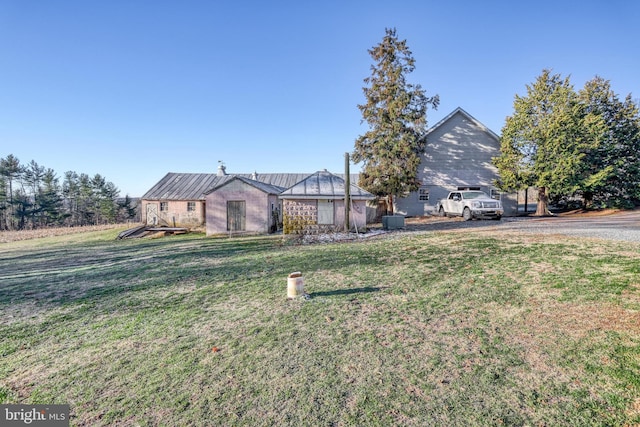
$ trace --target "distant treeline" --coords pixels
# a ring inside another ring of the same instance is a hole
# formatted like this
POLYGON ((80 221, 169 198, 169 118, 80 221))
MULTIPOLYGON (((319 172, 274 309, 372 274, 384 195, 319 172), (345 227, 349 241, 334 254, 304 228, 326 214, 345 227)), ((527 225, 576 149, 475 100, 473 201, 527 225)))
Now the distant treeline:
POLYGON ((124 221, 135 218, 136 214, 132 201, 128 196, 119 202, 119 190, 114 184, 98 174, 92 177, 83 173, 79 174, 73 171, 65 172, 61 180, 54 171, 33 161, 26 165, 21 164, 18 158, 11 154, 4 158, 0 158, 0 230, 13 230, 32 229, 55 226, 76 226, 106 224, 124 221))

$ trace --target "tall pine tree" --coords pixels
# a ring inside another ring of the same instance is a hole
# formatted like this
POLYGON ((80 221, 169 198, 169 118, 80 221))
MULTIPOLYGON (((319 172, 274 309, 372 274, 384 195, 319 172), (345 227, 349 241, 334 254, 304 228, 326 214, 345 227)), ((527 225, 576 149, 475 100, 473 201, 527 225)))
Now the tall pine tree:
POLYGON ((640 159, 638 155, 640 151, 640 116, 638 107, 632 100, 630 95, 622 102, 614 92, 608 80, 597 76, 585 84, 584 88, 579 92, 580 100, 584 105, 585 111, 599 118, 597 125, 590 128, 595 148, 588 155, 586 159, 590 175, 584 184, 581 193, 587 206, 632 207, 640 198, 640 159))
POLYGON ((588 129, 594 129, 597 117, 586 115, 568 78, 563 78, 557 74, 552 74, 550 70, 544 70, 532 85, 527 85, 527 96, 515 96, 513 115, 508 117, 502 131, 500 156, 493 159, 500 173, 501 179, 499 183, 503 190, 512 190, 534 187, 538 189, 539 198, 536 215, 549 215, 548 204, 549 192, 558 195, 574 195, 580 188, 585 176, 585 167, 584 158, 592 148, 593 139, 587 134, 588 129))
POLYGON ((364 79, 366 86, 363 90, 367 103, 358 106, 362 114, 362 121, 368 124, 370 130, 356 139, 352 158, 355 163, 364 163, 358 184, 376 196, 387 198, 387 210, 393 213, 393 197, 402 197, 419 188, 420 184, 417 179, 418 168, 425 145, 424 135, 427 123, 427 109, 430 104, 435 110, 439 103, 439 96, 427 97, 421 86, 410 84, 407 80, 407 75, 415 70, 415 61, 404 39, 399 41, 395 29, 387 29, 382 42, 368 51, 375 63, 371 66, 372 75, 364 79))

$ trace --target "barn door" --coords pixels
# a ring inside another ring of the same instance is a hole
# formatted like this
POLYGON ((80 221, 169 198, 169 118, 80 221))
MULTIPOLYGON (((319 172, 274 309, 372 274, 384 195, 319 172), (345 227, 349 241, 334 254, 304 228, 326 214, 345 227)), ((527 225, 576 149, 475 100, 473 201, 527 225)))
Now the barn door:
POLYGON ((227 231, 245 231, 246 223, 246 205, 245 201, 227 201, 227 231))
POLYGON ((146 214, 146 219, 147 225, 156 225, 158 221, 158 204, 156 203, 149 203, 148 205, 147 203, 146 214))

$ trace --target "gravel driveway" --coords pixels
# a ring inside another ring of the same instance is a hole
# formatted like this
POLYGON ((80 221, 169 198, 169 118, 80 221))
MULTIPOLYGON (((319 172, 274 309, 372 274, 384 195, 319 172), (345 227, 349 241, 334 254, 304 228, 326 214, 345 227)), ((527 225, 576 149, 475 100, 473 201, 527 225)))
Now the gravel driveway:
POLYGON ((604 216, 575 216, 543 218, 515 218, 507 221, 501 226, 505 228, 512 228, 527 232, 560 234, 574 236, 636 242, 640 242, 640 210, 617 213, 604 216))
POLYGON ((451 230, 465 228, 493 228, 503 231, 513 230, 520 232, 555 234, 623 241, 640 242, 640 210, 634 210, 599 216, 595 215, 583 215, 579 214, 573 215, 540 218, 534 217, 506 217, 499 221, 483 220, 463 221, 458 218, 441 218, 435 217, 427 218, 421 221, 416 219, 407 219, 406 231, 422 231, 451 230))

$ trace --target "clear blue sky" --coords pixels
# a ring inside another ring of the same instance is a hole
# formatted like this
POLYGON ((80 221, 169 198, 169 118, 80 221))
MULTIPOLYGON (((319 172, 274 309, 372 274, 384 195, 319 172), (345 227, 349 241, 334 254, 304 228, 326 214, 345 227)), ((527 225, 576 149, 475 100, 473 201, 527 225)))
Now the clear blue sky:
POLYGON ((545 67, 570 77, 577 90, 597 74, 611 81, 615 93, 640 99, 640 2, 632 0, 530 1, 318 1, 130 1, 0 0, 0 158, 14 153, 24 165, 32 160, 55 170, 61 178, 67 169, 91 175, 99 173, 117 185, 123 195, 140 196, 167 172, 215 172, 220 159, 231 173, 344 171, 344 153, 352 150, 356 137, 365 131, 357 105, 364 102, 362 87, 373 62, 367 51, 382 40, 386 27, 396 27, 399 38, 406 39, 416 61, 416 69, 408 79, 423 86, 429 95, 440 94, 440 109, 427 113, 430 126, 460 106, 498 134, 512 110, 515 94, 523 94, 545 67))

